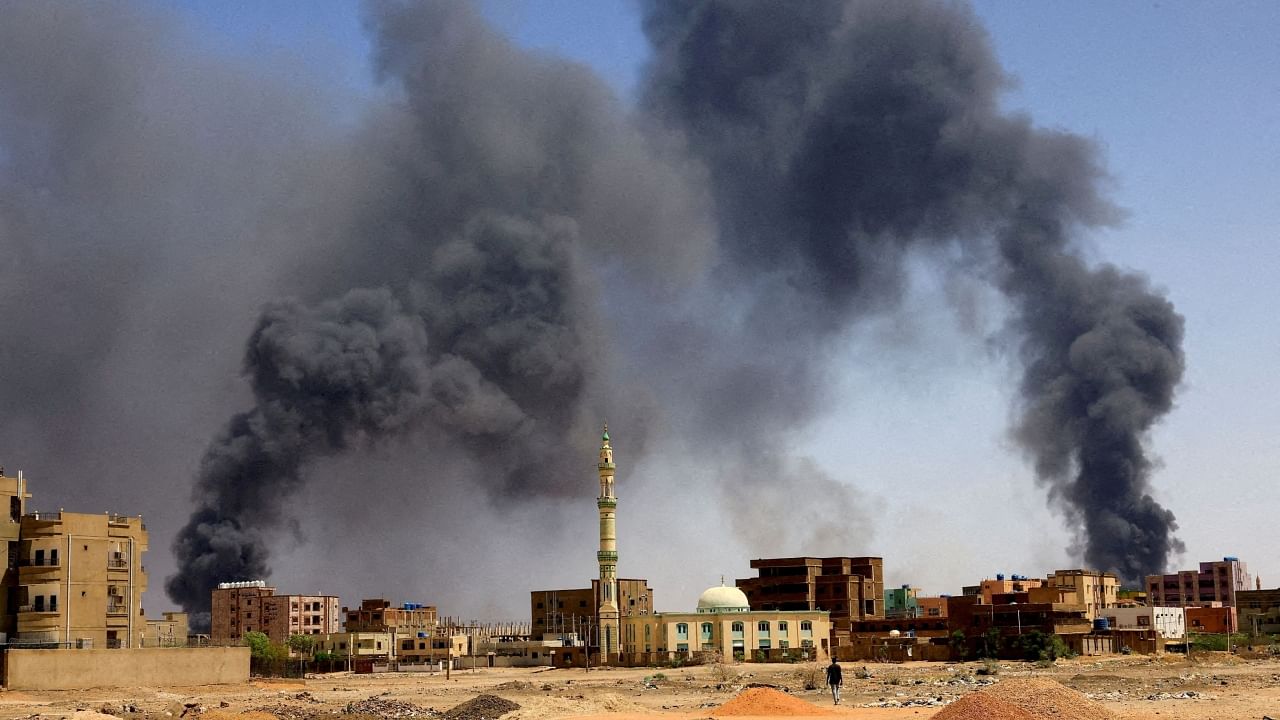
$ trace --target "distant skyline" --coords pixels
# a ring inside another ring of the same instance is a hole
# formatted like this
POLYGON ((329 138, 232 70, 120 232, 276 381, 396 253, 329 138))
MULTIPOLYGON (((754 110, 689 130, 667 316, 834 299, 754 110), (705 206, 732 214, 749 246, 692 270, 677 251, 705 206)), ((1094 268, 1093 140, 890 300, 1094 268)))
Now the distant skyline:
MULTIPOLYGON (((1152 433, 1155 497, 1175 514, 1186 552, 1169 571, 1237 555, 1267 588, 1280 585, 1280 533, 1271 508, 1280 507, 1280 384, 1275 371, 1280 357, 1280 159, 1280 2, 1019 4, 1008 0, 973 3, 1010 78, 1004 107, 1029 114, 1038 126, 1078 133, 1099 144, 1110 178, 1108 193, 1128 214, 1122 225, 1088 235, 1089 258, 1146 274, 1186 319, 1186 375, 1172 412, 1152 433)), ((1074 540, 1032 479, 1031 465, 1007 437, 1016 373, 995 339, 1007 312, 999 297, 979 287, 953 309, 954 291, 935 270, 919 264, 901 310, 865 321, 844 336, 826 396, 828 410, 808 430, 799 452, 860 493, 872 531, 863 544, 838 554, 884 556, 887 587, 910 583, 929 594, 952 593, 999 572, 1034 575, 1082 565, 1067 549, 1074 540)), ((373 82, 358 1, 287 3, 154 0, 158 13, 174 12, 213 53, 270 64, 271 72, 319 86, 341 124, 357 125, 365 102, 388 92, 373 82)), ((748 553, 723 535, 733 517, 698 523, 717 495, 696 492, 707 468, 685 467, 689 477, 658 477, 672 469, 641 460, 628 451, 630 429, 611 420, 618 467, 619 576, 649 578, 660 610, 691 609, 698 593, 721 577, 750 577, 748 553), (701 550, 697 565, 670 562, 678 547, 701 550), (670 507, 641 492, 669 492, 670 507)), ((527 570, 502 559, 503 537, 478 540, 474 576, 448 580, 512 594, 466 607, 445 606, 437 595, 445 581, 416 586, 411 565, 396 580, 380 580, 380 566, 337 568, 325 564, 344 543, 345 518, 315 522, 310 499, 302 495, 291 506, 301 517, 274 557, 272 583, 286 592, 337 592, 349 606, 370 595, 437 604, 445 615, 524 617, 530 588, 513 585, 503 573, 527 570)), ((585 63, 631 108, 649 51, 636 5, 625 0, 481 0, 483 15, 518 44, 585 63)), ((504 526, 513 544, 525 545, 542 532, 559 532, 580 545, 577 556, 545 561, 544 586, 584 586, 594 574, 595 479, 589 454, 583 459, 581 498, 535 502, 504 526), (541 528, 537 514, 542 504, 574 507, 574 528, 541 528)), ((184 500, 208 430, 222 420, 217 409, 203 409, 184 449, 183 476, 169 479, 173 499, 158 519, 160 501, 124 492, 115 512, 140 512, 125 501, 149 504, 151 584, 145 604, 153 613, 170 607, 162 580, 173 568, 168 543, 190 508, 184 500)), ((0 446, 8 470, 22 467, 33 480, 34 507, 96 512, 98 507, 77 507, 77 479, 45 479, 41 458, 0 446)), ((341 492, 345 477, 398 467, 393 450, 325 462, 329 480, 316 492, 341 492)), ((395 506, 394 487, 375 487, 368 496, 376 522, 413 523, 412 512, 395 506)), ((208 383, 238 401, 237 380, 221 375, 208 383)), ((444 542, 422 531, 424 554, 444 542)), ((108 474, 106 488, 123 488, 129 479, 108 474)), ((376 527, 356 536, 377 546, 376 527)), ((735 417, 708 433, 733 432, 735 417)), ((131 458, 129 467, 146 472, 146 458, 131 458)), ((815 554, 781 546, 776 555, 815 554)))

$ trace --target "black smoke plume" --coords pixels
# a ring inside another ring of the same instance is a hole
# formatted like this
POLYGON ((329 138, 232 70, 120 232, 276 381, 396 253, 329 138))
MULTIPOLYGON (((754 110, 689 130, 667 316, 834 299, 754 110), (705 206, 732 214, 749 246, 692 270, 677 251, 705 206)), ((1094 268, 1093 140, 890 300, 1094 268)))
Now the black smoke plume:
POLYGON ((467 3, 368 3, 365 10, 379 90, 353 99, 329 87, 328 69, 222 55, 171 14, 138 6, 18 2, 0 7, 0 277, 5 452, 24 447, 54 493, 145 508, 156 539, 177 537, 169 595, 189 611, 205 611, 216 582, 263 577, 300 489, 316 479, 323 460, 378 449, 449 448, 420 480, 434 488, 448 478, 511 509, 590 488, 590 442, 601 418, 625 428, 628 461, 664 475, 669 453, 719 468, 725 508, 754 553, 866 552, 868 498, 791 449, 833 403, 823 390, 840 369, 828 360, 860 320, 895 310, 916 259, 992 285, 1010 301, 1009 329, 1023 370, 1013 433, 1083 542, 1086 561, 1131 579, 1162 567, 1177 543, 1173 516, 1152 499, 1146 434, 1170 408, 1182 371, 1181 318, 1140 276, 1086 262, 1076 238, 1118 216, 1098 191, 1103 175, 1092 144, 998 109, 1006 79, 971 11, 961 4, 912 2, 645 2, 643 24, 654 49, 635 110, 627 109, 588 68, 501 38, 467 3), (184 528, 167 527, 174 480, 196 473, 195 510, 184 528), (776 514, 807 519, 779 527, 776 514))
MULTIPOLYGON (((901 293, 906 258, 918 252, 954 263, 958 270, 982 267, 1011 301, 1024 369, 1015 438, 1034 459, 1038 475, 1072 523, 1084 532, 1086 561, 1132 582, 1164 568, 1169 551, 1179 549, 1172 515, 1151 498, 1145 434, 1169 409, 1183 370, 1181 317, 1139 277, 1107 267, 1089 269, 1071 243, 1077 229, 1109 221, 1116 213, 1097 193, 1100 172, 1091 146, 1078 137, 1035 129, 1027 118, 1000 112, 997 95, 1007 81, 970 9, 960 5, 918 2, 870 3, 833 0, 795 4, 749 1, 659 1, 648 3, 645 26, 656 53, 645 100, 656 116, 685 135, 693 152, 707 164, 717 207, 728 283, 750 307, 748 347, 768 347, 777 367, 807 368, 815 348, 865 313, 892 306, 901 293)), ((758 378, 728 388, 735 403, 770 391, 758 378)), ((800 382, 796 404, 815 403, 816 382, 800 382)))

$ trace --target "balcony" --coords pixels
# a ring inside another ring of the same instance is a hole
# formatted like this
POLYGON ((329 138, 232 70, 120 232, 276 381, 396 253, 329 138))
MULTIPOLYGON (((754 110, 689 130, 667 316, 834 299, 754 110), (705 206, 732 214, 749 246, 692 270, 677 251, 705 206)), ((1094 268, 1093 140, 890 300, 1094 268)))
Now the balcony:
POLYGON ((108 602, 106 610, 106 615, 127 616, 129 612, 127 604, 122 599, 118 602, 108 602))
POLYGON ((19 606, 18 611, 20 613, 49 614, 58 614, 58 608, 56 604, 49 605, 41 604, 28 604, 19 606))
POLYGON ((121 555, 113 555, 108 558, 107 563, 108 570, 128 570, 128 559, 121 555))

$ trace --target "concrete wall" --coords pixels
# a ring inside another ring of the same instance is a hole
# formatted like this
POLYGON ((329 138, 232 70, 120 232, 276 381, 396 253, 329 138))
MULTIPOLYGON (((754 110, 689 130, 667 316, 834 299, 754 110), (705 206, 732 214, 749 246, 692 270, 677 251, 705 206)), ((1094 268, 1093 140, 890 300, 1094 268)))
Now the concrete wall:
POLYGON ((215 647, 211 648, 157 648, 108 650, 59 649, 55 650, 11 649, 5 652, 4 685, 7 690, 57 690, 102 687, 171 686, 243 683, 248 681, 250 653, 248 647, 215 647))

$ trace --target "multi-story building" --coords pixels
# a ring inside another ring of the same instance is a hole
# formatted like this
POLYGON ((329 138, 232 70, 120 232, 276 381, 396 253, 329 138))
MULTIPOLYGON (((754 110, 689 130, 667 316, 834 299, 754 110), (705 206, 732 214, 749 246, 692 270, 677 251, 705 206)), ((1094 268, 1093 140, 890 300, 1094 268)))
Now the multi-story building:
POLYGON ((388 600, 380 598, 362 600, 361 607, 354 609, 343 608, 345 619, 345 628, 347 632, 388 632, 397 637, 430 637, 437 624, 438 614, 436 607, 415 603, 403 603, 401 607, 393 607, 388 600))
POLYGON ((255 631, 266 632, 263 609, 263 600, 274 595, 276 589, 267 585, 264 580, 220 583, 211 593, 210 642, 215 645, 237 645, 242 644, 244 634, 255 631))
POLYGON ((0 525, 0 574, 0 642, 7 642, 15 637, 17 630, 17 607, 11 603, 16 599, 20 573, 19 562, 21 520, 26 511, 26 500, 30 498, 23 473, 19 471, 16 477, 8 477, 0 467, 0 502, 9 509, 6 518, 0 525))
POLYGON ((242 643, 245 633, 256 631, 266 633, 273 643, 286 644, 291 635, 312 635, 338 633, 341 629, 342 617, 337 596, 323 595, 276 595, 274 587, 267 586, 264 580, 221 583, 212 591, 210 641, 216 645, 233 645, 242 643))
POLYGON ((262 598, 263 630, 274 643, 285 644, 292 635, 315 635, 336 633, 342 631, 342 616, 338 597, 325 595, 273 595, 262 598))
POLYGON ((1228 556, 1221 561, 1199 563, 1199 571, 1191 570, 1168 574, 1147 576, 1145 581, 1150 604, 1166 606, 1205 606, 1217 602, 1225 606, 1236 607, 1236 592, 1248 590, 1252 583, 1245 564, 1236 558, 1228 556))
POLYGON ((1058 570, 1048 575, 1044 586, 1057 590, 1061 597, 1060 602, 1084 606, 1087 619, 1093 620, 1103 616, 1102 610, 1116 607, 1120 585, 1118 576, 1114 573, 1096 571, 1081 569, 1058 570))
POLYGON ((145 633, 142 639, 141 646, 146 647, 182 647, 187 645, 189 626, 188 615, 184 612, 163 612, 162 619, 152 620, 147 620, 145 624, 145 633))
MULTIPOLYGON (((600 584, 598 579, 593 579, 591 588, 531 591, 531 630, 534 637, 575 635, 581 638, 590 638, 594 642, 599 624, 600 584)), ((646 579, 620 578, 616 580, 618 613, 621 618, 653 614, 654 592, 646 579)))
POLYGON ((841 636, 846 637, 853 621, 884 617, 883 559, 879 557, 794 557, 751 560, 751 568, 758 570, 758 578, 737 579, 736 585, 746 594, 752 610, 796 611, 824 610, 830 613, 833 642, 838 645, 841 636))
POLYGON ((1177 640, 1185 637, 1187 629, 1187 617, 1183 607, 1113 607, 1105 610, 1103 616, 1108 619, 1110 627, 1120 630, 1151 630, 1160 638, 1177 640))
POLYGON ((1236 592, 1236 607, 1240 630, 1254 635, 1267 634, 1280 634, 1280 588, 1265 590, 1242 590, 1236 592))
POLYGON ((995 579, 984 579, 978 586, 965 586, 963 595, 981 595, 983 604, 991 604, 993 596, 1014 593, 1028 592, 1033 589, 1041 587, 1046 583, 1043 579, 1014 574, 1007 577, 1002 573, 997 573, 995 579))
POLYGON ((886 619, 903 618, 945 618, 947 614, 946 596, 924 596, 919 594, 920 590, 907 585, 886 590, 884 596, 884 615, 886 619))
POLYGON ((146 628, 140 599, 147 586, 147 577, 140 560, 148 545, 148 535, 140 517, 105 514, 57 512, 23 514, 19 527, 16 642, 102 648, 139 647, 146 628))

